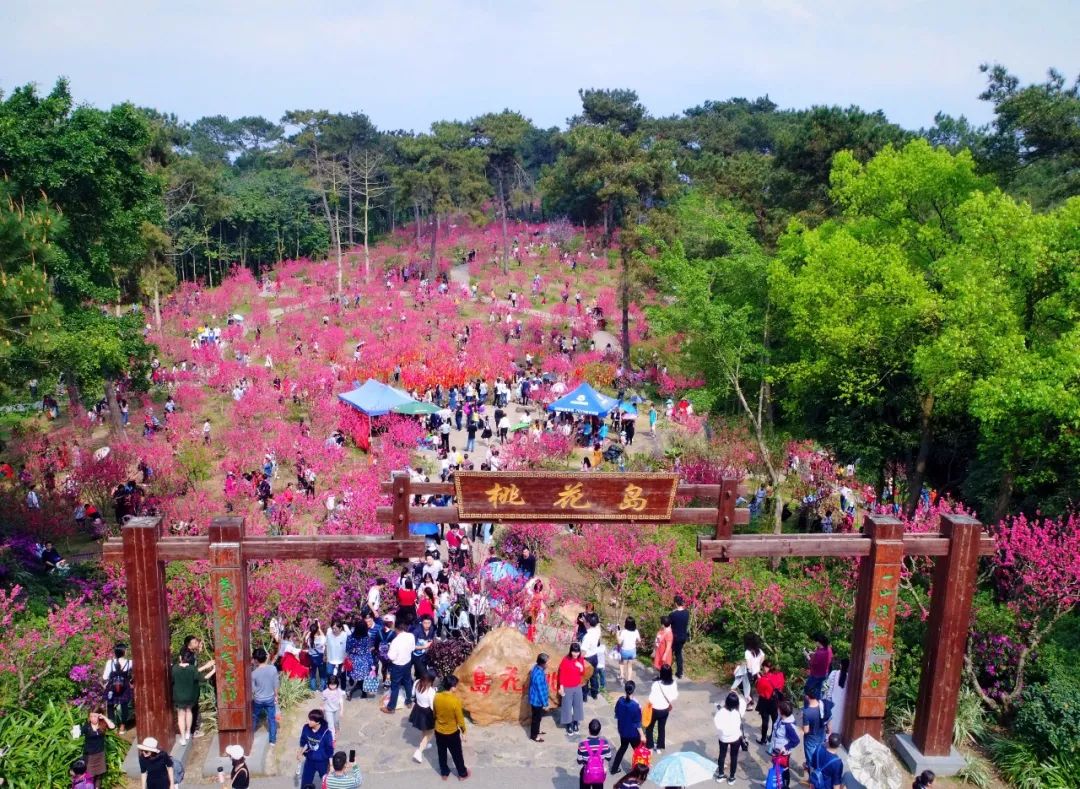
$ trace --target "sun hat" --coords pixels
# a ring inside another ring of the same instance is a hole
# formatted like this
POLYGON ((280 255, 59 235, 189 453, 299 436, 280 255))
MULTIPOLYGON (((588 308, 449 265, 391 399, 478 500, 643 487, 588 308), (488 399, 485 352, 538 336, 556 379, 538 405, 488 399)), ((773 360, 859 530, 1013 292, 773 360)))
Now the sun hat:
POLYGON ((159 752, 158 741, 153 737, 147 737, 137 746, 138 750, 155 753, 159 752))
POLYGON ((240 760, 246 757, 243 747, 237 744, 229 745, 225 750, 227 755, 234 760, 240 760))

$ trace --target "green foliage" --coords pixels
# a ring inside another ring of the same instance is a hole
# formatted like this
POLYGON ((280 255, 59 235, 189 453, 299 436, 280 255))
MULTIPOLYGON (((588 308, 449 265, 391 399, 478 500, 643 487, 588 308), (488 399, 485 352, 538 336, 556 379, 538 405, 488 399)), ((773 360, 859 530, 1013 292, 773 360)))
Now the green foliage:
POLYGON ((177 461, 186 478, 193 484, 207 480, 211 476, 213 463, 213 454, 208 446, 192 441, 181 444, 177 451, 177 461))
POLYGON ((1065 757, 1080 758, 1080 687, 1064 678, 1054 676, 1046 682, 1026 687, 1014 723, 1015 733, 1024 739, 1042 759, 1055 754, 1065 757))
MULTIPOLYGON (((70 766, 83 755, 83 740, 71 738, 71 728, 86 721, 85 714, 76 708, 50 701, 40 709, 32 710, 9 706, 0 720, 0 778, 13 789, 68 789, 71 785, 70 766)), ((111 732, 106 738, 106 755, 107 771, 100 782, 102 787, 120 787, 124 782, 121 766, 129 744, 111 732)))
POLYGON ((978 757, 965 756, 965 764, 956 775, 958 779, 979 789, 988 789, 992 784, 992 776, 989 768, 984 760, 978 757))
POLYGON ((306 702, 312 697, 312 693, 306 680, 280 675, 278 698, 278 705, 282 712, 286 712, 306 702))
POLYGON ((994 737, 989 740, 988 745, 994 764, 1010 784, 1018 789, 1073 789, 1076 785, 1076 778, 1080 773, 1080 757, 1075 752, 1070 755, 1057 754, 1042 760, 1030 744, 1023 740, 1003 737, 994 737))

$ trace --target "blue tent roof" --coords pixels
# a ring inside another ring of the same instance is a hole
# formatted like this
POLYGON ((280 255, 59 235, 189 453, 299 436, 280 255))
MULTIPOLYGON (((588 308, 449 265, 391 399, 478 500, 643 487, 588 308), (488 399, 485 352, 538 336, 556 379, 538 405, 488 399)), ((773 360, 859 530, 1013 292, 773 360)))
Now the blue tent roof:
POLYGON ((599 416, 603 416, 609 413, 615 405, 614 399, 605 396, 597 392, 587 383, 582 383, 576 388, 550 404, 548 410, 559 412, 566 412, 599 416))
POLYGON ((614 410, 616 407, 624 414, 631 416, 637 416, 637 411, 635 407, 625 401, 621 401, 602 394, 598 395, 604 405, 608 406, 610 410, 614 410))
POLYGON ((402 391, 369 378, 363 385, 351 391, 339 395, 339 399, 345 402, 370 416, 379 416, 387 414, 392 408, 414 401, 409 395, 402 391))

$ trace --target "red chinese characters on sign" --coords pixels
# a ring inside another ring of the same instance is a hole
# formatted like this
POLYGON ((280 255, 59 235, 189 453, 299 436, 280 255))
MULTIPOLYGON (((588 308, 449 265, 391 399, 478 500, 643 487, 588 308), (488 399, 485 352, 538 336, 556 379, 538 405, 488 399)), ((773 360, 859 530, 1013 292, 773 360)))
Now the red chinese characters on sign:
POLYGON ((569 473, 536 471, 525 474, 514 472, 458 472, 453 476, 460 520, 521 520, 596 521, 609 520, 663 522, 670 521, 678 482, 677 475, 644 473, 569 473))
MULTIPOLYGON (((487 673, 483 666, 478 666, 473 671, 469 688, 471 692, 487 696, 493 689, 496 678, 498 681, 497 690, 501 692, 518 694, 524 691, 525 687, 521 680, 518 666, 505 666, 497 678, 487 673)), ((550 679, 555 679, 553 674, 550 679)))
POLYGON ((503 692, 520 693, 525 690, 518 677, 518 668, 514 666, 507 666, 501 675, 502 681, 500 688, 503 692))

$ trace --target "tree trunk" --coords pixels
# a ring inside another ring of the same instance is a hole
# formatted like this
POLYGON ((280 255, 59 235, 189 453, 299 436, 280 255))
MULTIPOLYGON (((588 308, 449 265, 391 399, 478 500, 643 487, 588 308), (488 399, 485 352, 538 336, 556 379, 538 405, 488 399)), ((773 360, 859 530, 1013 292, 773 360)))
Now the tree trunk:
POLYGON ((430 248, 431 266, 431 278, 433 283, 437 278, 439 271, 437 253, 437 239, 439 227, 439 216, 437 211, 433 211, 433 216, 431 242, 430 248))
POLYGON ((348 238, 350 249, 355 245, 354 236, 354 202, 353 204, 354 191, 352 185, 353 165, 351 155, 348 160, 348 170, 346 180, 348 195, 348 238))
POLYGON ((67 392, 71 414, 73 419, 76 415, 83 413, 80 394, 74 372, 70 369, 66 369, 64 373, 65 387, 67 392))
POLYGON ((416 246, 419 251, 421 247, 420 210, 419 203, 414 201, 413 207, 414 207, 415 226, 416 236, 416 246))
POLYGON ((630 280, 630 267, 629 252, 623 248, 621 256, 622 262, 621 285, 621 334, 623 366, 625 374, 629 375, 630 369, 630 343, 629 320, 630 280))
POLYGON ((933 413, 934 399, 934 394, 928 394, 923 397, 920 412, 920 443, 918 453, 909 480, 908 500, 906 508, 909 515, 914 514, 919 502, 921 491, 926 474, 926 468, 932 444, 931 418, 933 413))
POLYGON ((156 327, 160 333, 162 320, 161 320, 160 297, 159 277, 155 275, 158 273, 155 272, 154 284, 153 301, 154 315, 156 327))
POLYGON ((365 189, 363 213, 363 232, 365 281, 370 280, 370 264, 369 241, 369 224, 370 202, 370 195, 369 190, 365 189))
POLYGON ((105 378, 104 385, 104 389, 107 403, 109 407, 110 417, 110 426, 112 433, 119 434, 123 429, 116 391, 115 382, 110 378, 105 378))
POLYGON ((993 511, 994 515, 994 522, 999 521, 1006 517, 1009 513, 1011 498, 1015 481, 1015 474, 1010 470, 1003 473, 999 483, 997 495, 995 499, 993 511))
POLYGON ((498 172, 498 195, 501 215, 502 237, 503 245, 502 266, 504 275, 508 275, 509 271, 509 248, 508 235, 507 206, 504 183, 504 177, 501 168, 498 172))

